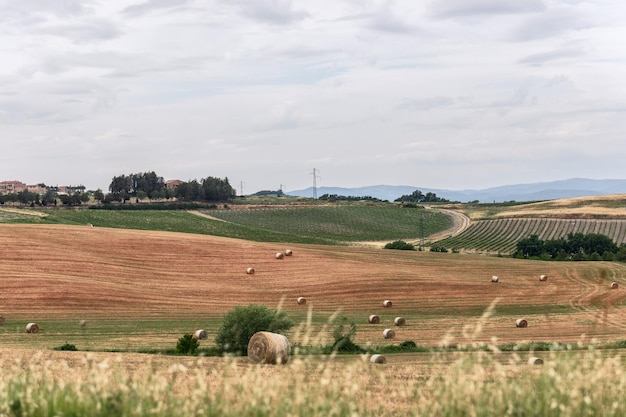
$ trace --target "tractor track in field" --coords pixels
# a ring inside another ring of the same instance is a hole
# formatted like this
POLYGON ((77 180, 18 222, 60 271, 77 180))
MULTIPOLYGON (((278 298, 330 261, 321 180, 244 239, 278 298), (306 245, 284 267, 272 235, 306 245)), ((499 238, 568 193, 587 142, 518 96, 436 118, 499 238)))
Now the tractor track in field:
MULTIPOLYGON (((613 303, 607 302, 605 308, 593 307, 588 303, 596 296, 602 294, 603 287, 597 283, 592 282, 581 278, 576 275, 576 271, 572 268, 568 268, 566 272, 566 277, 582 288, 581 292, 569 299, 569 305, 574 309, 588 316, 599 323, 612 326, 621 329, 626 330, 626 323, 609 315, 609 309, 613 303)), ((615 290, 608 290, 604 288, 605 291, 620 291, 619 289, 615 290)), ((610 297, 610 299, 615 298, 619 297, 610 297)))

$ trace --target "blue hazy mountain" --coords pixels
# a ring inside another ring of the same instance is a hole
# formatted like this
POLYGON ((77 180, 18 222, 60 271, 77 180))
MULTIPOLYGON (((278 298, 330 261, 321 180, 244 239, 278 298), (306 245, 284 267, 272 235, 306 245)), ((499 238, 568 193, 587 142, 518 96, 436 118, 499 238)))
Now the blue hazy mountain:
MULTIPOLYGON (((510 185, 481 189, 452 190, 444 189, 437 189, 419 186, 397 185, 377 185, 353 188, 317 186, 317 197, 327 194, 333 194, 345 196, 368 196, 390 201, 418 190, 425 194, 431 192, 450 201, 467 202, 477 200, 484 203, 514 201, 521 202, 602 195, 615 194, 626 194, 626 180, 620 179, 608 179, 602 180, 578 178, 564 180, 510 185)), ((292 196, 313 197, 313 186, 305 189, 286 192, 285 194, 292 196)))

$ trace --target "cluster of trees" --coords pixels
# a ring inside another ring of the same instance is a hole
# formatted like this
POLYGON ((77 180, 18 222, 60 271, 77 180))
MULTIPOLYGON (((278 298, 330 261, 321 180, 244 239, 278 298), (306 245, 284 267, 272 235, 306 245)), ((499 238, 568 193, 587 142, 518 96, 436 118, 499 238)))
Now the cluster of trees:
MULTIPOLYGON (((37 206, 57 206, 60 200, 62 205, 73 206, 80 205, 89 201, 91 193, 84 191, 85 186, 81 186, 83 191, 75 191, 71 194, 63 194, 59 195, 56 187, 47 187, 47 192, 43 195, 26 190, 15 193, 4 194, 0 194, 0 205, 4 205, 6 203, 13 204, 28 205, 32 207, 37 206)), ((81 187, 75 187, 72 189, 78 189, 81 187)))
POLYGON ((547 260, 587 260, 626 261, 626 245, 617 246, 610 237, 600 234, 586 234, 580 233, 569 233, 566 238, 562 238, 546 240, 542 240, 535 234, 519 241, 516 246, 515 257, 528 258, 535 258, 547 260))
POLYGON ((105 202, 118 201, 127 201, 132 197, 140 199, 156 199, 171 198, 174 194, 168 191, 165 184, 164 178, 159 176, 154 171, 143 173, 133 173, 126 175, 114 176, 109 186, 110 194, 105 202))
POLYGON ((208 177, 198 181, 194 179, 188 182, 183 182, 176 188, 175 193, 176 198, 181 201, 219 202, 229 201, 236 197, 236 191, 230 184, 228 178, 222 179, 214 177, 208 177))
POLYGON ((141 200, 147 198, 152 200, 176 198, 180 201, 193 201, 206 202, 229 201, 236 196, 236 191, 229 183, 228 178, 222 179, 210 176, 199 181, 195 179, 179 184, 175 190, 168 189, 163 178, 153 171, 144 173, 132 173, 128 175, 114 176, 109 187, 110 194, 104 197, 103 202, 124 201, 134 198, 141 200))
POLYGON ((395 202, 412 203, 440 202, 449 202, 449 200, 443 198, 437 197, 436 193, 429 192, 424 194, 419 190, 415 190, 414 192, 408 195, 404 195, 396 199, 395 202))

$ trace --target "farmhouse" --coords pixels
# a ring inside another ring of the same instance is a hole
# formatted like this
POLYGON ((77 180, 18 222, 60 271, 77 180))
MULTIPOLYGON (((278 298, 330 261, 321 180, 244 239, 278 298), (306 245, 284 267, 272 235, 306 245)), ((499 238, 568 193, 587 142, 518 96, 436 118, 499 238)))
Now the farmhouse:
POLYGON ((25 183, 15 180, 10 181, 4 181, 0 182, 0 194, 18 193, 27 189, 27 185, 25 183))

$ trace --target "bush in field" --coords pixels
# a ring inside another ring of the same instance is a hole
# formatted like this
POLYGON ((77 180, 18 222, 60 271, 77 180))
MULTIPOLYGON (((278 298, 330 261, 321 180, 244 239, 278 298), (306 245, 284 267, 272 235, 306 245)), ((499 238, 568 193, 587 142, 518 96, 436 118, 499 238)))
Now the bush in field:
POLYGON ((282 334, 291 328, 294 324, 286 317, 286 313, 281 311, 273 311, 262 305, 251 304, 247 306, 238 306, 226 313, 223 319, 223 323, 217 334, 216 343, 222 352, 226 352, 241 355, 247 354, 247 346, 250 339, 256 332, 265 331, 282 334))
POLYGON ((409 250, 415 250, 415 246, 414 245, 401 240, 396 240, 396 241, 388 243, 384 246, 384 249, 409 250))
POLYGON ((199 343, 197 339, 196 339, 190 334, 186 334, 179 339, 176 346, 176 352, 183 355, 195 355, 199 347, 199 343))
POLYGON ((333 331, 332 334, 334 342, 331 346, 327 346, 324 350, 324 353, 340 352, 345 353, 365 353, 365 350, 355 343, 354 343, 353 339, 356 335, 357 327, 354 322, 350 323, 348 329, 346 329, 347 318, 343 317, 341 321, 333 331))
POLYGON ((53 350, 62 351, 76 351, 78 350, 76 346, 74 344, 70 344, 66 342, 65 344, 58 347, 53 348, 53 350))

